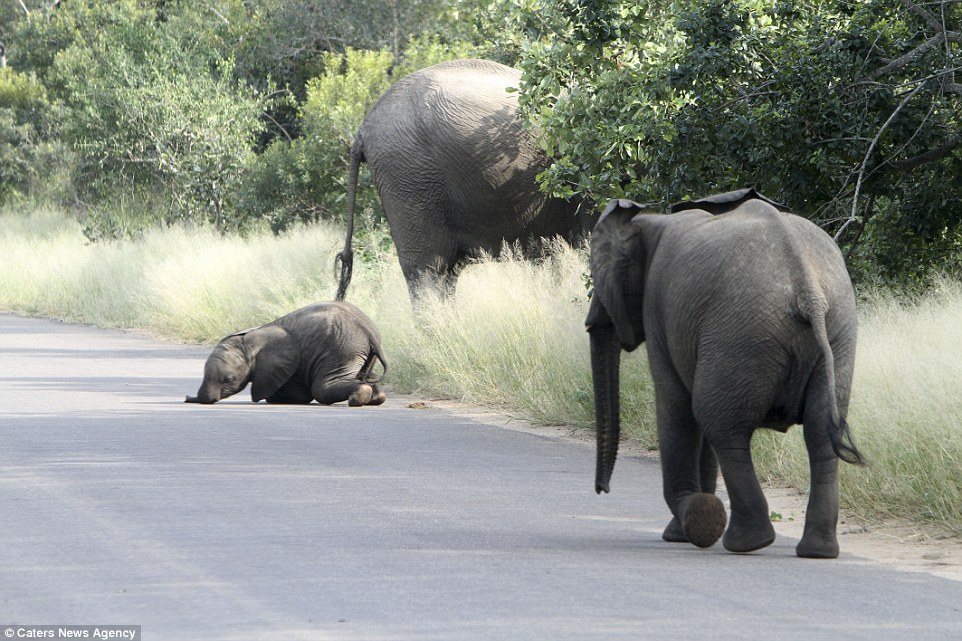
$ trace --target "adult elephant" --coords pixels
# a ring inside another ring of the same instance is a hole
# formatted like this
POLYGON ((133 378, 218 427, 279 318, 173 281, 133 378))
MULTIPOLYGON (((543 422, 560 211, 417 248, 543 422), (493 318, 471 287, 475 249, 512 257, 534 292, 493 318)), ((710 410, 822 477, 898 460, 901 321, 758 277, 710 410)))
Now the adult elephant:
POLYGON ((650 214, 631 201, 611 201, 592 233, 590 261, 595 290, 586 322, 590 335, 598 446, 596 491, 607 492, 619 442, 619 351, 631 351, 645 341, 654 385, 664 495, 673 516, 662 537, 708 548, 723 534, 727 550, 745 553, 769 545, 775 538, 767 503, 753 468, 750 443, 754 431, 762 426, 782 431, 801 422, 812 473, 804 533, 795 551, 801 557, 837 557, 838 459, 860 464, 864 459, 852 442, 846 419, 856 344, 855 297, 843 259, 833 240, 809 220, 783 211, 751 189, 678 205, 672 215, 650 214), (731 501, 731 519, 726 532, 726 510, 714 493, 719 463, 731 501))
POLYGON ((460 270, 470 258, 483 252, 497 256, 504 242, 519 241, 523 250, 530 251, 538 238, 560 235, 571 242, 589 232, 593 219, 588 207, 580 211, 578 202, 550 197, 540 191, 535 178, 548 167, 548 160, 522 122, 516 93, 508 90, 520 83, 520 71, 489 61, 461 60, 431 66, 401 79, 384 94, 367 115, 356 136, 351 150, 348 186, 347 238, 338 259, 341 268, 336 299, 343 300, 352 276, 352 241, 359 164, 366 160, 378 190, 408 288, 413 299, 422 284, 436 284, 449 293, 454 287, 460 270))

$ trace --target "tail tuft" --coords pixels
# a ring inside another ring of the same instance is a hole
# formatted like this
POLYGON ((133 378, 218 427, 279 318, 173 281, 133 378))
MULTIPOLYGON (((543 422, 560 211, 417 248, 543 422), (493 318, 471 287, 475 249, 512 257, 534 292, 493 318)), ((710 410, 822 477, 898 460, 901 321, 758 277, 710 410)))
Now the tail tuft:
POLYGON ((844 418, 840 418, 838 427, 829 431, 829 435, 832 447, 836 455, 843 461, 855 465, 863 466, 867 465, 867 461, 855 445, 852 438, 851 431, 847 422, 844 418))
POLYGON ((339 272, 338 277, 338 288, 335 297, 335 301, 344 301, 346 296, 347 289, 352 277, 353 267, 353 253, 349 246, 342 251, 338 253, 335 258, 335 272, 339 272))

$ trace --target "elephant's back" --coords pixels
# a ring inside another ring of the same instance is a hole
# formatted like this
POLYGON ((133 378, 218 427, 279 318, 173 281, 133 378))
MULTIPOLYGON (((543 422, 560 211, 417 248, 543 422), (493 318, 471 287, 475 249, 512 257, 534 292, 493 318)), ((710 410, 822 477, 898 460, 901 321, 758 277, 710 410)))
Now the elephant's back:
POLYGON ((753 309, 764 315, 786 312, 793 308, 798 297, 813 295, 826 300, 832 309, 844 316, 854 311, 854 294, 841 252, 831 237, 811 221, 795 214, 782 212, 761 201, 752 201, 733 212, 712 216, 697 211, 667 215, 663 241, 672 251, 658 251, 652 268, 662 275, 670 274, 669 284, 659 292, 666 308, 675 308, 667 302, 675 297, 683 301, 706 283, 712 283, 713 296, 703 298, 700 305, 711 310, 691 310, 699 305, 686 306, 697 316, 707 318, 745 315, 744 322, 750 322, 753 309))
POLYGON ((427 67, 412 73, 395 83, 382 97, 381 101, 393 94, 408 94, 419 96, 439 91, 453 92, 462 97, 464 101, 481 101, 493 95, 499 98, 504 97, 506 102, 517 105, 516 94, 506 91, 510 87, 517 87, 520 82, 521 74, 519 70, 492 61, 480 59, 464 59, 441 63, 427 67))
POLYGON ((379 163, 388 163, 398 156, 414 163, 431 161, 434 166, 446 150, 478 149, 484 144, 493 149, 497 148, 497 135, 525 138, 518 115, 517 94, 507 90, 520 82, 520 72, 495 62, 483 60, 458 60, 435 65, 410 74, 397 82, 375 103, 362 124, 360 134, 364 144, 364 157, 375 172, 379 163), (421 153, 413 158, 413 150, 421 153))
POLYGON ((456 79, 460 77, 471 79, 486 77, 507 83, 520 81, 521 72, 516 69, 493 61, 481 59, 461 59, 436 64, 412 73, 407 77, 412 78, 420 77, 456 79))

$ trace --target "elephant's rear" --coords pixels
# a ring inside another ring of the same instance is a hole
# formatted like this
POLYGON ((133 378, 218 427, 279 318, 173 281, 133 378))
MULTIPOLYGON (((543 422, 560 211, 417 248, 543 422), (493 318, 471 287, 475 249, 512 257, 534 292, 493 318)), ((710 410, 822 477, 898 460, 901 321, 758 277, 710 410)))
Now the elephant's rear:
POLYGON ((703 218, 700 223, 676 226, 683 239, 659 266, 663 274, 672 274, 671 284, 651 298, 651 316, 659 327, 672 327, 665 344, 672 363, 682 377, 693 382, 699 419, 710 420, 720 401, 718 390, 730 398, 725 402, 733 407, 754 407, 761 425, 782 430, 795 423, 811 422, 813 406, 825 410, 816 418, 831 439, 834 453, 853 463, 863 460, 852 442, 845 419, 851 387, 857 334, 854 293, 842 255, 831 237, 807 219, 781 212, 763 201, 754 201, 731 213, 703 218), (713 283, 712 295, 695 304, 677 305, 674 300, 695 300, 704 283, 713 283))
POLYGON ((796 308, 800 316, 810 324, 819 359, 806 392, 806 410, 805 423, 814 422, 823 426, 830 440, 833 452, 843 461, 854 464, 864 464, 864 457, 855 445, 846 419, 852 383, 857 339, 856 302, 854 291, 840 251, 834 241, 822 230, 809 221, 795 217, 794 225, 799 229, 799 235, 807 239, 804 246, 808 251, 804 261, 807 287, 798 293, 796 308))
POLYGON ((585 233, 590 223, 590 212, 579 213, 578 204, 549 197, 538 189, 537 176, 548 167, 548 160, 521 121, 516 94, 507 90, 521 82, 518 70, 485 60, 459 60, 432 66, 400 79, 373 107, 361 127, 365 157, 377 186, 408 284, 426 271, 442 275, 456 271, 466 258, 484 251, 497 256, 504 241, 528 244, 536 238, 560 235, 571 241, 585 233))

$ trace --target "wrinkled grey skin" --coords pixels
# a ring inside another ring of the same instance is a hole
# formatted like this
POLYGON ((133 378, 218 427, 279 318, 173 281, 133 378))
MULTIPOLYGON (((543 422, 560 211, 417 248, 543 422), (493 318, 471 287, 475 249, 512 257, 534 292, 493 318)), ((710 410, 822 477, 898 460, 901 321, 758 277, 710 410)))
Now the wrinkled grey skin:
POLYGON ((386 397, 380 382, 387 371, 378 331, 370 319, 352 304, 341 302, 325 302, 304 307, 263 326, 228 336, 218 343, 206 361, 204 377, 196 397, 187 397, 186 402, 210 404, 238 393, 251 383, 251 396, 254 403, 266 399, 270 403, 305 404, 315 400, 323 405, 346 401, 353 406, 382 404, 386 397), (379 378, 373 375, 376 360, 384 370, 379 378))
POLYGON ((619 351, 631 351, 645 341, 654 385, 664 496, 673 516, 662 538, 709 547, 724 533, 723 545, 732 552, 748 552, 770 545, 775 537, 765 498, 753 468, 749 442, 759 426, 784 431, 793 424, 802 424, 811 468, 811 486, 803 536, 795 551, 800 557, 831 558, 837 557, 838 459, 862 464, 846 423, 856 343, 855 298, 843 259, 833 240, 810 221, 780 210, 750 189, 683 204, 671 215, 642 213, 643 207, 629 201, 612 201, 592 233, 590 261, 595 290, 586 322, 590 335, 598 443, 597 492, 607 492, 619 441, 619 351), (726 509, 714 494, 719 465, 731 500, 731 518, 726 531, 726 509))
POLYGON ((549 166, 548 160, 519 116, 517 93, 505 89, 520 86, 520 71, 489 61, 463 60, 434 65, 403 78, 390 88, 369 111, 352 145, 348 185, 348 227, 344 250, 338 256, 341 269, 337 300, 343 300, 351 278, 353 225, 359 164, 366 160, 381 199, 406 282, 413 299, 422 285, 437 285, 445 294, 453 291, 459 272, 468 260, 484 252, 497 257, 504 242, 519 242, 523 250, 536 251, 538 238, 560 236, 571 242, 586 236, 595 220, 588 206, 580 213, 578 202, 552 198, 539 191, 535 177, 549 166))

